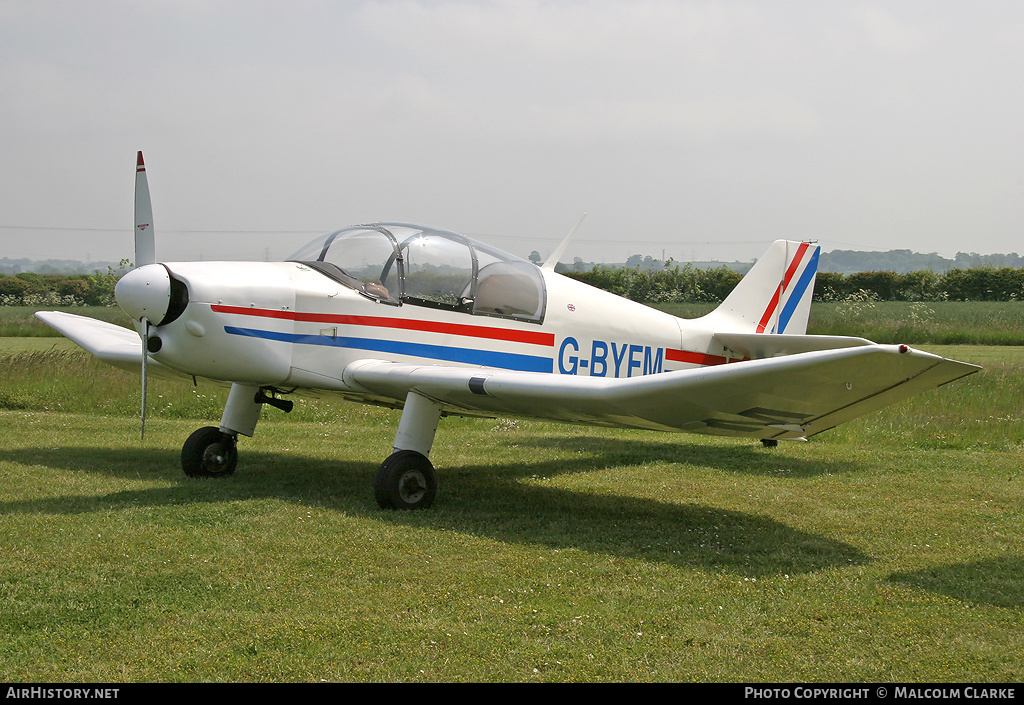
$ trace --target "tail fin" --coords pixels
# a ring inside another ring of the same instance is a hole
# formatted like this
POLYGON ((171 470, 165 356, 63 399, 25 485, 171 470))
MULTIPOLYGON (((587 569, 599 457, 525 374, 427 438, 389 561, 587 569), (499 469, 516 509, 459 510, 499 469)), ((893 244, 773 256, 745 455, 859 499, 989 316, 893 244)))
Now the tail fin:
POLYGON ((713 330, 726 332, 804 335, 806 331, 818 262, 820 247, 810 243, 779 240, 774 242, 717 309, 706 317, 705 321, 713 326, 713 330))

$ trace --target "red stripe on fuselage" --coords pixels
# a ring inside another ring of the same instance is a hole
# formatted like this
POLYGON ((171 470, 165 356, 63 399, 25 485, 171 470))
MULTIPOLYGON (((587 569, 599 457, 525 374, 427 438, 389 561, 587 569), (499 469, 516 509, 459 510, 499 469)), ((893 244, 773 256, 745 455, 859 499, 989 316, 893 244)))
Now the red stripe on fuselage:
POLYGON ((721 356, 682 350, 667 348, 665 356, 667 361, 701 365, 708 366, 724 364, 731 362, 739 362, 742 358, 728 358, 721 356))
POLYGON ((254 308, 216 304, 211 306, 214 312, 307 322, 378 327, 419 331, 523 343, 553 347, 555 338, 554 334, 531 331, 524 331, 465 324, 456 324, 399 318, 338 314, 312 313, 254 308))

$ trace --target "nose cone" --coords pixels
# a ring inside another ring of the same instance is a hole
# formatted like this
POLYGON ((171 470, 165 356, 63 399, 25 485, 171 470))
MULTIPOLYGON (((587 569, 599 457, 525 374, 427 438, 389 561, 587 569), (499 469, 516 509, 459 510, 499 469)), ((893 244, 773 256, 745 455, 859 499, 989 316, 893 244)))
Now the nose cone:
POLYGON ((149 264, 135 269, 124 275, 115 286, 115 298, 119 306, 133 319, 138 321, 145 317, 156 326, 164 322, 170 308, 171 296, 171 279, 167 269, 161 264, 149 264))

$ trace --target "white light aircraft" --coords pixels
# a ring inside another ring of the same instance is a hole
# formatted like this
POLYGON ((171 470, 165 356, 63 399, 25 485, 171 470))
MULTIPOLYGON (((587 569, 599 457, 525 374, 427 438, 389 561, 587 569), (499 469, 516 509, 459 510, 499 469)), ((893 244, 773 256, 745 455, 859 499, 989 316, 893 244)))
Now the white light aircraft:
POLYGON ((428 508, 436 495, 436 475, 429 456, 439 421, 444 415, 525 417, 571 423, 747 437, 774 446, 779 439, 805 439, 864 414, 977 371, 978 367, 898 345, 880 345, 861 338, 805 335, 820 248, 808 243, 776 240, 716 310, 695 320, 681 319, 562 276, 553 270, 572 232, 541 267, 452 232, 408 224, 376 223, 346 228, 315 239, 284 262, 157 262, 146 168, 138 152, 136 184, 135 268, 120 279, 114 292, 119 305, 133 319, 136 330, 61 312, 38 312, 38 317, 108 364, 142 373, 143 434, 147 374, 230 387, 220 425, 197 429, 183 444, 181 465, 188 476, 224 476, 236 470, 238 435, 253 436, 263 404, 290 411, 285 395, 332 397, 402 409, 392 453, 378 469, 374 491, 381 508, 428 508))

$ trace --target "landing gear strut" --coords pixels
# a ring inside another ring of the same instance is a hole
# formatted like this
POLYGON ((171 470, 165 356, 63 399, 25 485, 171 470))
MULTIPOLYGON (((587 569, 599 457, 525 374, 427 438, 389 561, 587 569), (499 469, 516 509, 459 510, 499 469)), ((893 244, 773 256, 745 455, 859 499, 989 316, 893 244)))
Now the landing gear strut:
MULTIPOLYGON (((437 478, 432 464, 428 458, 442 411, 440 405, 417 392, 408 392, 393 446, 394 451, 379 468, 374 485, 375 499, 380 507, 386 509, 425 509, 432 505, 437 489, 437 478)), ((269 404, 286 412, 291 410, 291 403, 275 398, 272 390, 241 384, 232 384, 219 427, 203 427, 191 434, 183 446, 181 455, 183 471, 190 477, 211 477, 232 475, 237 464, 237 435, 252 436, 263 404, 269 404)))

